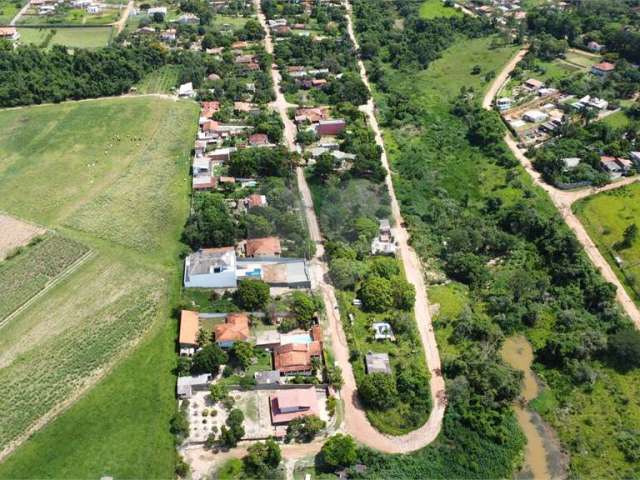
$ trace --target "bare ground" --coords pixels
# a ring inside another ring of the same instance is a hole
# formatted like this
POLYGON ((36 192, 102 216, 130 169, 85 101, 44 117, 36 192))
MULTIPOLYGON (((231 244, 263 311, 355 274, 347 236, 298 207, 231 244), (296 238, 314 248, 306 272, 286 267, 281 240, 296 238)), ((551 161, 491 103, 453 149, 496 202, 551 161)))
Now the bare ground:
POLYGON ((0 214, 0 261, 5 259, 9 254, 17 248, 28 244, 33 238, 45 233, 46 229, 24 221, 19 220, 5 214, 0 214))

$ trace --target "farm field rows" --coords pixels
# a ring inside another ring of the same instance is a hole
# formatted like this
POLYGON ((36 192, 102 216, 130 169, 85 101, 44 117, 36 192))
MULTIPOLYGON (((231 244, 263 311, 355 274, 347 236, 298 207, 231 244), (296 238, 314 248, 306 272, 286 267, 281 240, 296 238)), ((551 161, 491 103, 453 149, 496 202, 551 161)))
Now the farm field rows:
POLYGON ((188 162, 198 111, 196 103, 155 98, 134 97, 69 103, 0 111, 0 210, 56 230, 0 267, 0 277, 43 264, 49 276, 45 279, 35 271, 27 286, 34 290, 88 248, 95 254, 0 328, 0 381, 5 387, 1 391, 0 452, 42 418, 84 389, 89 388, 114 366, 115 371, 73 406, 16 451, 0 467, 0 477, 70 477, 98 477, 106 473, 98 468, 107 468, 116 476, 139 477, 153 471, 156 477, 168 477, 173 468, 172 438, 166 427, 175 407, 172 393, 174 323, 169 321, 170 305, 178 286, 175 278, 179 234, 187 214, 188 162), (145 338, 141 349, 119 364, 131 348, 145 338), (69 455, 58 455, 62 444, 69 455))
POLYGON ((31 44, 43 48, 49 48, 55 45, 60 45, 72 48, 100 48, 108 45, 111 39, 112 33, 112 27, 108 26, 104 27, 71 28, 51 27, 44 26, 39 28, 17 28, 20 35, 20 43, 25 44, 31 44))

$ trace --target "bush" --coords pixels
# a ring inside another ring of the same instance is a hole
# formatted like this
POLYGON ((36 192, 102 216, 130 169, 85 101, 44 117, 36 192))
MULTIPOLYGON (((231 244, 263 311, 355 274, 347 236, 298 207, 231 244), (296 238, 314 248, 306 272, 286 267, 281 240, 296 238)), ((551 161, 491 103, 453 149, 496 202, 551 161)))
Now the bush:
POLYGON ((228 355, 216 344, 210 344, 201 349, 194 355, 192 363, 192 372, 195 374, 209 373, 216 374, 220 365, 225 364, 228 360, 228 355))
POLYGON ((622 371, 628 371, 640 367, 640 332, 633 328, 627 328, 609 337, 608 346, 608 350, 611 357, 617 368, 622 371))
POLYGON ((342 468, 350 467, 356 463, 358 456, 356 444, 351 436, 338 433, 328 439, 322 447, 320 453, 320 459, 323 466, 330 471, 336 471, 342 468))
POLYGON ((365 310, 373 312, 383 312, 391 308, 393 304, 393 299, 391 285, 388 279, 376 276, 371 276, 363 282, 358 294, 363 303, 363 306, 365 310))
POLYGON ((235 303, 242 309, 249 311, 256 311, 263 310, 269 299, 270 289, 268 284, 261 280, 247 279, 240 282, 234 296, 235 303))
POLYGON ((358 388, 358 392, 363 402, 372 408, 379 410, 386 410, 396 405, 398 401, 398 393, 395 381, 393 376, 383 373, 372 373, 364 377, 359 383, 358 388))

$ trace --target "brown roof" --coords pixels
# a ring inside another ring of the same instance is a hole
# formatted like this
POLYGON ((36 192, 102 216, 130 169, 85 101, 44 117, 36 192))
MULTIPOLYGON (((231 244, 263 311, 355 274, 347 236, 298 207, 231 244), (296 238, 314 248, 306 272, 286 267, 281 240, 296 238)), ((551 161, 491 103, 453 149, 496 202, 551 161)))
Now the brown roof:
POLYGON ((14 27, 0 27, 0 37, 7 37, 12 36, 16 34, 16 28, 14 27))
POLYGON ((605 72, 613 71, 615 68, 615 64, 613 64, 609 62, 602 62, 594 65, 593 64, 593 68, 605 72))
POLYGON ((237 101, 238 102, 234 102, 234 110, 240 112, 250 112, 256 109, 257 107, 255 104, 247 102, 243 102, 237 101))
POLYGON ((287 423, 296 418, 310 414, 318 415, 319 409, 315 388, 305 388, 285 390, 278 391, 274 396, 270 396, 271 412, 272 423, 276 424, 281 423, 287 423))
POLYGON ((246 200, 249 207, 258 207, 263 206, 263 204, 262 195, 253 193, 255 194, 253 194, 249 195, 246 200))
POLYGON ((215 333, 215 338, 217 342, 236 341, 244 341, 248 339, 250 335, 249 323, 249 319, 247 315, 243 313, 229 313, 226 318, 226 323, 216 326, 214 331, 215 333))
POLYGON ((198 312, 186 310, 182 310, 181 312, 179 342, 181 344, 197 345, 197 336, 199 328, 199 317, 198 312))
POLYGON ((248 239, 246 242, 245 250, 248 257, 259 256, 276 256, 281 254, 281 247, 279 237, 264 237, 266 238, 248 239))
POLYGON ((202 116, 208 118, 209 118, 214 114, 220 110, 220 103, 217 101, 208 101, 206 102, 202 102, 202 116))
POLYGON ((265 145, 269 143, 268 137, 266 134, 262 133, 254 133, 256 134, 252 134, 249 138, 249 143, 253 145, 265 145))
POLYGON ((274 354, 274 368, 284 373, 311 370, 312 366, 312 357, 321 355, 322 351, 321 342, 314 341, 309 344, 288 344, 282 345, 276 348, 274 354))

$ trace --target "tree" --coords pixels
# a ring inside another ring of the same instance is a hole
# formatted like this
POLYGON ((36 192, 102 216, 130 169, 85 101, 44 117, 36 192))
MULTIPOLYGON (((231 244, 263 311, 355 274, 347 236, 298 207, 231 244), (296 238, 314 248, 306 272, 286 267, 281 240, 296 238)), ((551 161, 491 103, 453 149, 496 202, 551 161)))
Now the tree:
POLYGON ((226 421, 226 426, 222 426, 220 438, 219 440, 222 445, 228 448, 232 448, 236 446, 238 442, 245 434, 243 423, 244 421, 244 415, 240 409, 232 409, 226 421))
POLYGON ((189 422, 187 417, 189 402, 184 400, 181 405, 179 410, 175 413, 170 423, 170 432, 174 435, 176 439, 176 443, 181 444, 189 435, 189 422))
POLYGON ((269 285, 262 280, 252 279, 241 280, 234 295, 235 303, 241 308, 248 311, 258 311, 264 309, 269 299, 270 291, 269 285))
POLYGON ((394 257, 386 256, 376 256, 371 259, 369 265, 371 275, 372 274, 383 278, 390 279, 400 273, 400 269, 397 261, 394 257))
POLYGON ((177 369, 176 369, 178 376, 186 376, 190 374, 192 363, 191 357, 181 356, 178 359, 177 369))
POLYGON ((334 158, 329 154, 322 154, 316 162, 313 167, 312 173, 313 177, 324 183, 334 172, 334 158))
POLYGON ((408 311, 413 308, 415 301, 415 288, 413 284, 409 283, 406 279, 401 276, 395 276, 391 282, 392 292, 395 308, 402 310, 408 311))
POLYGON ((300 417, 293 420, 288 424, 286 437, 288 441, 294 440, 302 442, 311 442, 321 430, 326 427, 326 422, 315 415, 308 415, 306 416, 300 417))
POLYGON ((393 376, 385 373, 373 373, 365 376, 358 386, 358 393, 364 403, 373 408, 379 410, 386 410, 396 405, 398 400, 398 393, 395 381, 393 376))
POLYGON ((209 388, 210 396, 212 402, 215 403, 220 401, 227 397, 228 393, 228 389, 225 384, 219 383, 212 383, 209 388))
POLYGON ((351 436, 338 433, 327 440, 321 449, 320 454, 322 463, 327 470, 334 471, 343 468, 350 467, 356 463, 358 456, 356 443, 351 436))
POLYGON ((312 297, 304 292, 297 291, 291 294, 291 303, 290 307, 291 311, 296 317, 298 326, 306 330, 310 329, 313 323, 317 309, 316 303, 312 297))
POLYGON ((282 458, 280 447, 271 437, 264 442, 259 442, 249 446, 247 455, 243 458, 244 472, 251 477, 259 479, 266 479, 275 477, 274 471, 280 463, 282 458))
POLYGON ((228 210, 224 197, 220 194, 207 192, 198 194, 194 197, 193 206, 193 212, 189 217, 182 235, 183 241, 195 249, 206 247, 221 247, 235 244, 236 232, 235 224, 232 217, 228 210))
POLYGON ((344 258, 332 258, 330 262, 330 272, 331 278, 336 288, 343 290, 348 290, 353 289, 358 281, 361 280, 366 272, 364 263, 354 259, 344 258))
POLYGON ((391 308, 393 301, 391 286, 389 280, 376 276, 369 276, 363 283, 358 294, 363 303, 363 306, 365 310, 373 312, 383 312, 391 308))
POLYGON ((325 372, 326 378, 326 382, 333 387, 334 390, 339 391, 342 387, 344 383, 340 366, 327 366, 325 372))
POLYGON ((220 365, 225 364, 228 360, 228 356, 216 343, 205 346, 194 355, 192 363, 192 372, 196 374, 209 373, 216 374, 220 365))
POLYGON ((251 364, 255 354, 253 347, 250 343, 246 342, 235 342, 231 350, 231 353, 233 357, 242 367, 244 369, 248 368, 251 364))
POLYGON ((640 367, 640 332, 634 328, 629 328, 620 331, 609 337, 608 346, 609 353, 618 369, 625 371, 631 370, 640 367))

